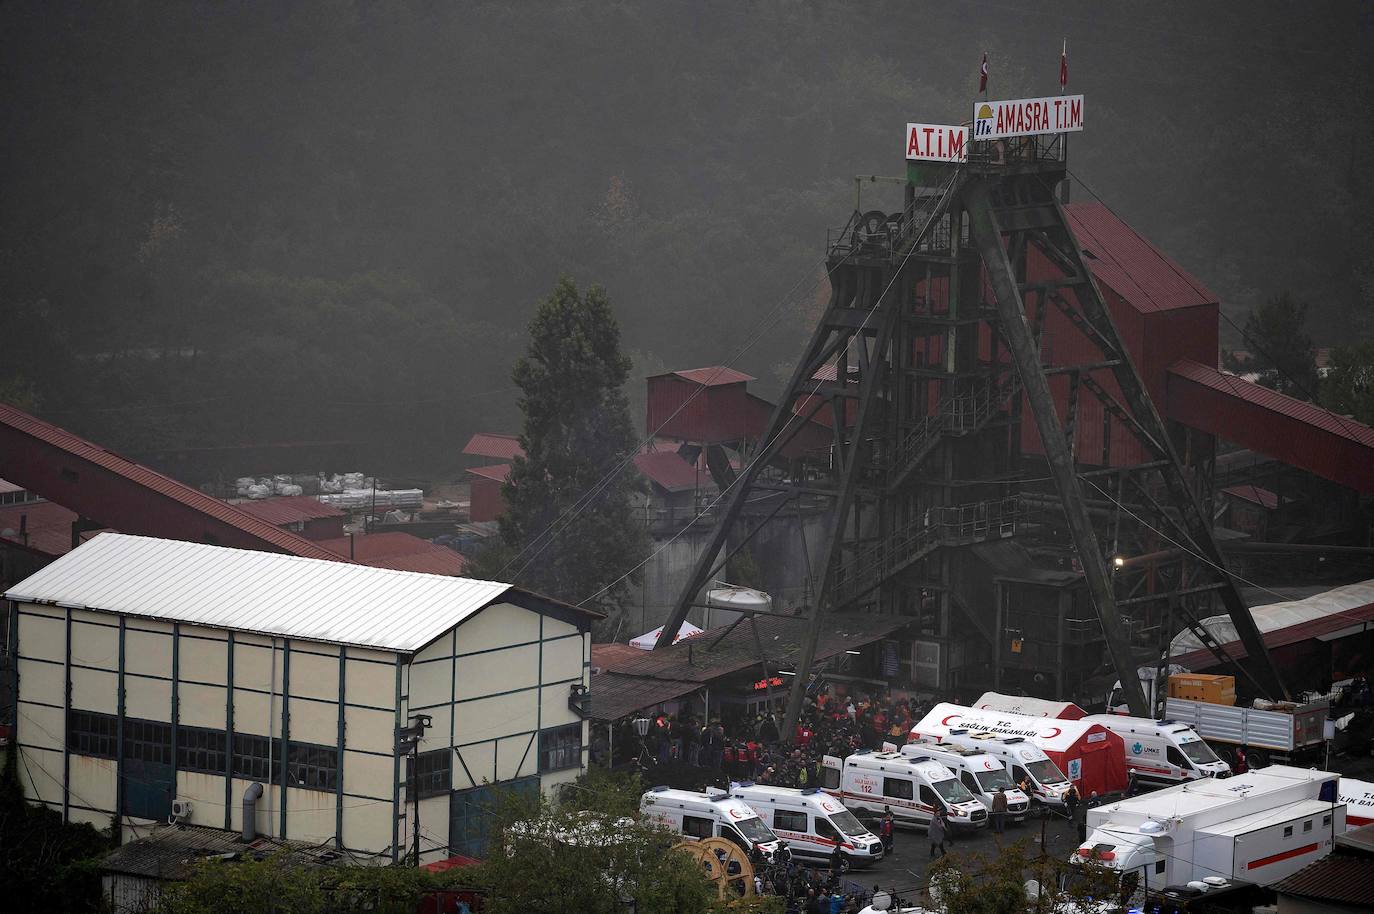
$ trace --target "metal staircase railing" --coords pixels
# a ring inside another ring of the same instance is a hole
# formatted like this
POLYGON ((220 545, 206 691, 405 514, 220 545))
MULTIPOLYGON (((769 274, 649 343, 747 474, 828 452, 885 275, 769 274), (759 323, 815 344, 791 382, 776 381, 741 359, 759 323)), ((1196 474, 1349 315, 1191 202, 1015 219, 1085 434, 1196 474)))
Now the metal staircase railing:
POLYGON ((923 418, 901 441, 888 464, 887 475, 887 487, 892 490, 901 485, 918 464, 927 457, 945 435, 966 435, 982 429, 1007 400, 1014 396, 1020 389, 1020 379, 1014 372, 1000 379, 992 377, 980 382, 974 390, 954 393, 942 399, 934 413, 923 418))

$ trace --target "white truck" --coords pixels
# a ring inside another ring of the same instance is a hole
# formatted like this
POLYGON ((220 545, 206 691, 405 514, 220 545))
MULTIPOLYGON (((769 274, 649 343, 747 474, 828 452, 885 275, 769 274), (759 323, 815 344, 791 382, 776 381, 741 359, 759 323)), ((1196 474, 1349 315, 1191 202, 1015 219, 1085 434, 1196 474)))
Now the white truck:
POLYGON ((1097 722, 1122 738, 1127 768, 1140 780, 1157 783, 1174 784, 1206 777, 1230 777, 1232 768, 1217 756, 1202 738, 1188 725, 1172 720, 1155 720, 1111 714, 1089 715, 1082 720, 1097 722))
POLYGON ((1335 835, 1345 832, 1346 805, 1338 798, 1339 774, 1281 766, 1224 779, 1202 779, 1087 810, 1088 837, 1070 857, 1070 863, 1092 863, 1120 873, 1124 895, 1184 884, 1237 880, 1266 886, 1331 853, 1335 835))
POLYGON ((1281 703, 1267 709, 1251 708, 1169 697, 1167 701, 1165 717, 1192 728, 1225 759, 1234 761, 1236 748, 1244 747, 1249 767, 1260 768, 1272 762, 1283 763, 1317 759, 1324 746, 1324 728, 1329 712, 1329 700, 1323 699, 1305 704, 1281 703))

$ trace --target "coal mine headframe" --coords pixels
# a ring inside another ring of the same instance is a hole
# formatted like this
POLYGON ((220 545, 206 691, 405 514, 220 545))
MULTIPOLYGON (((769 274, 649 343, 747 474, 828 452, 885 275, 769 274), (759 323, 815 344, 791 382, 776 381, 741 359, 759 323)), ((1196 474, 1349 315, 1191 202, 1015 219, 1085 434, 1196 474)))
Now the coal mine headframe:
MULTIPOLYGON (((1021 132, 977 119, 971 128, 948 128, 947 143, 909 134, 902 211, 857 211, 828 238, 829 303, 779 399, 766 432, 741 460, 713 527, 657 643, 668 646, 715 570, 776 515, 778 497, 821 508, 824 521, 809 617, 785 721, 789 733, 813 670, 814 647, 830 612, 864 610, 910 616, 928 655, 923 673, 931 690, 969 692, 987 687, 1066 695, 1094 680, 1119 678, 1132 715, 1153 716, 1135 671, 1157 662, 1174 629, 1190 626, 1214 651, 1222 651, 1197 622, 1220 607, 1232 618, 1248 655, 1240 670, 1254 693, 1282 699, 1286 690, 1216 545, 1210 521, 1213 436, 1164 420, 1155 402, 1165 396, 1153 365, 1186 358, 1216 364, 1215 314, 1209 333, 1191 333, 1189 309, 1163 301, 1143 315, 1127 314, 1114 290, 1109 302, 1094 272, 1095 222, 1113 219, 1105 207, 1066 203, 1068 132, 1021 132), (820 423, 832 432, 827 446, 798 449, 793 439, 820 423), (769 503, 766 517, 749 505, 769 503)), ((1054 111, 1048 121, 1027 120, 1032 128, 1056 127, 1054 111)))

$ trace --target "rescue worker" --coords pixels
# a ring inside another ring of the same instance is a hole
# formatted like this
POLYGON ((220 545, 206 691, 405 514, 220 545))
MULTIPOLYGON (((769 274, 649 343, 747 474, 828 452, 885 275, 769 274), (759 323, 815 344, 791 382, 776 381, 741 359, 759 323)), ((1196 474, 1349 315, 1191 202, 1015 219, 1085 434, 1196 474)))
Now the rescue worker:
POLYGON ((948 835, 948 828, 943 809, 938 809, 928 826, 928 835, 930 842, 930 858, 935 860, 937 848, 941 857, 945 856, 947 852, 946 847, 946 842, 948 835))
POLYGON ((884 815, 880 823, 880 828, 879 832, 883 845, 885 854, 892 855, 894 848, 894 832, 895 822, 889 806, 884 806, 884 815))
POLYGON ((999 835, 1004 834, 1004 823, 1008 807, 1007 797, 1000 787, 993 794, 990 816, 993 833, 999 835))

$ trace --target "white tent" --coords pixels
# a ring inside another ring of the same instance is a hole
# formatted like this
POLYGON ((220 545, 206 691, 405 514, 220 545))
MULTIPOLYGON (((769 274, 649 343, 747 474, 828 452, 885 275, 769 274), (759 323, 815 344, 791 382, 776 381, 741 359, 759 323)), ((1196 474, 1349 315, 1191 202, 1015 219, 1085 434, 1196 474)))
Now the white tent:
MULTIPOLYGON (((1287 627, 1316 620, 1374 603, 1374 579, 1335 588, 1305 599, 1257 606, 1251 609, 1251 616, 1262 635, 1287 627)), ((1201 623, 1217 642, 1224 645, 1239 640, 1239 636, 1229 615, 1218 615, 1203 619, 1201 623)), ((1173 638, 1170 648, 1170 656, 1177 656, 1204 648, 1192 630, 1185 629, 1173 638)))
MULTIPOLYGON (((662 633, 662 625, 652 631, 644 634, 630 641, 631 646, 646 651, 653 649, 662 633)), ((699 634, 704 630, 684 620, 673 642, 675 644, 684 639, 699 634)))

